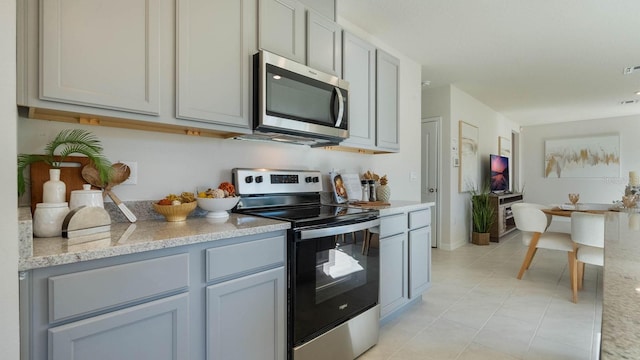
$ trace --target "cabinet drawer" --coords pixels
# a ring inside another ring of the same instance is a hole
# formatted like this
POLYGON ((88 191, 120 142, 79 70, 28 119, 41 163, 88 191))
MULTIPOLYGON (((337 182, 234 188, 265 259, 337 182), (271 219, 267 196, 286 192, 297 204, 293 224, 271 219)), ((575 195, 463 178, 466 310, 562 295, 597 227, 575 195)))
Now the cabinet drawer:
POLYGON ((189 279, 189 258, 187 253, 175 255, 74 273, 50 277, 48 281, 49 285, 49 320, 52 322, 124 304, 188 287, 189 279))
POLYGON ((275 266, 284 264, 285 254, 285 241, 284 237, 273 237, 270 238, 207 249, 206 252, 206 278, 207 282, 228 278, 236 274, 243 274, 275 266))
POLYGON ((430 208, 428 208, 423 210, 413 211, 409 213, 409 228, 412 229, 418 228, 430 225, 431 217, 430 208))
POLYGON ((382 238, 404 232, 407 228, 407 224, 406 215, 403 213, 383 217, 381 218, 380 233, 380 238, 382 238))

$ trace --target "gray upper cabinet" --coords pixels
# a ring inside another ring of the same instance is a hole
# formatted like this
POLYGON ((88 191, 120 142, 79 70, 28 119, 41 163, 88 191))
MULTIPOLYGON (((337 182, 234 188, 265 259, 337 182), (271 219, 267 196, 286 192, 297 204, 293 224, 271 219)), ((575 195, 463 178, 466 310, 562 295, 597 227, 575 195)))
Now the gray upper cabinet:
POLYGON ((257 51, 256 0, 220 0, 212 1, 178 0, 177 5, 176 68, 176 118, 218 123, 248 128, 250 124, 250 102, 249 97, 251 81, 250 77, 251 55, 257 51))
POLYGON ((305 54, 305 9, 304 5, 296 0, 259 0, 259 21, 259 48, 272 52, 303 64, 306 63, 305 54))
POLYGON ((336 21, 336 0, 300 0, 306 7, 314 10, 323 16, 333 21, 336 21))
POLYGON ((349 138, 340 144, 347 146, 353 145, 371 148, 375 146, 375 85, 376 81, 375 68, 375 61, 376 47, 346 31, 343 34, 343 78, 349 82, 349 138))
POLYGON ((159 30, 162 25, 159 16, 159 2, 139 0, 90 1, 82 0, 48 0, 40 2, 41 17, 40 66, 40 99, 148 114, 158 114, 160 110, 159 30))
MULTIPOLYGON (((342 46, 341 27, 331 19, 324 16, 319 12, 307 7, 301 2, 297 0, 259 0, 258 11, 259 15, 259 48, 271 52, 324 72, 341 76, 342 61, 341 56, 342 46)), ((335 7, 335 2, 331 0, 317 1, 316 7, 326 12, 335 7)))
POLYGON ((376 143, 377 147, 394 151, 399 151, 399 119, 398 114, 399 92, 399 69, 400 63, 398 59, 387 53, 379 49, 377 50, 376 67, 377 80, 376 89, 376 130, 377 128, 376 143))
POLYGON ((327 18, 320 15, 311 10, 307 11, 307 65, 315 69, 342 77, 342 28, 336 23, 327 18))

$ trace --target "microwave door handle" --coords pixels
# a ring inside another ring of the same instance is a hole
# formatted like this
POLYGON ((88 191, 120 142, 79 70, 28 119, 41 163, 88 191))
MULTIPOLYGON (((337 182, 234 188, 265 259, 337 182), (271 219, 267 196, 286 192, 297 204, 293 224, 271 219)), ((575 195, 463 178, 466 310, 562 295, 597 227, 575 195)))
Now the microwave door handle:
POLYGON ((338 113, 336 119, 335 127, 340 127, 341 123, 343 119, 344 111, 344 98, 339 88, 335 87, 336 94, 338 99, 338 113))

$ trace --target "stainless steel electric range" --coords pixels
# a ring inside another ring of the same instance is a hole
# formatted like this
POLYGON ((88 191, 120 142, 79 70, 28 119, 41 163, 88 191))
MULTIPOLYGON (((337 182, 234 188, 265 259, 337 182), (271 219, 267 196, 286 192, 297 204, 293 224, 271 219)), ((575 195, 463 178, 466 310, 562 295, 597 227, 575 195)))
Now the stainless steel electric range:
POLYGON ((379 282, 379 249, 364 250, 363 244, 366 230, 379 226, 379 215, 377 211, 344 206, 321 204, 322 176, 319 171, 297 170, 233 169, 232 174, 237 194, 241 197, 235 212, 289 221, 292 227, 288 232, 287 258, 288 290, 288 327, 287 332, 288 358, 295 360, 325 359, 340 360, 352 360, 377 343, 379 314, 378 296, 379 282))

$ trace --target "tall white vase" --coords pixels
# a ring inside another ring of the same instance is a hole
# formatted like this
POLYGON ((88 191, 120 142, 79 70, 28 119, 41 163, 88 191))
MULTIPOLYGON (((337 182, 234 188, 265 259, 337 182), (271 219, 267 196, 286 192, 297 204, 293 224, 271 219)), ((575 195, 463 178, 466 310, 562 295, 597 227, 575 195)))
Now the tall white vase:
POLYGON ((60 180, 60 169, 49 169, 50 179, 43 184, 43 203, 64 203, 66 194, 66 184, 60 180))

